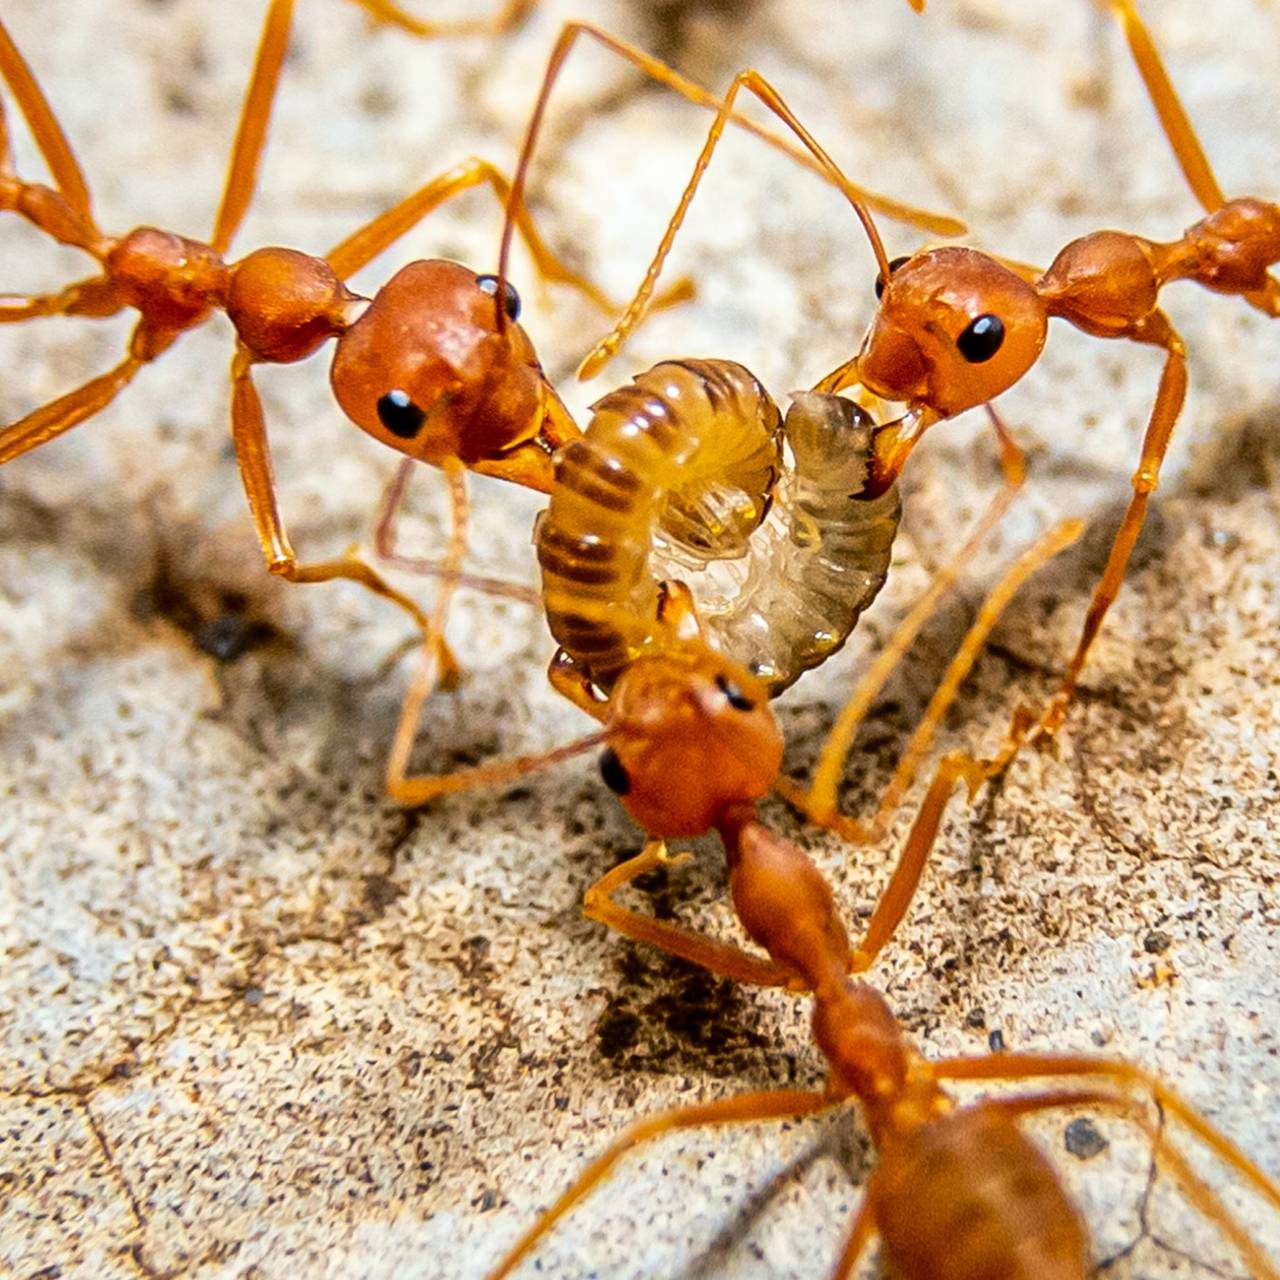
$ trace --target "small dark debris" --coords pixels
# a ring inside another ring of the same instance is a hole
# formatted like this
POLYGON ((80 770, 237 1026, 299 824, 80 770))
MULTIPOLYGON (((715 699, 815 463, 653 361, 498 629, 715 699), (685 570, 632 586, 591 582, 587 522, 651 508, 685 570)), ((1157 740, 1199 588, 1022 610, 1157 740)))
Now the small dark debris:
POLYGON ((263 990, 255 985, 244 989, 243 997, 246 1003, 253 1007, 255 1007, 260 1004, 264 996, 263 990))
POLYGON ((210 581, 179 579, 162 550, 158 555, 155 571, 150 582, 139 591, 133 600, 132 611, 138 620, 163 619, 189 636, 197 649, 220 662, 233 662, 252 649, 263 647, 280 638, 281 632, 270 623, 252 615, 250 602, 243 593, 223 588, 210 581))
POLYGON ((491 1189, 486 1189, 481 1195, 472 1201, 472 1205, 481 1212, 488 1212, 497 1206, 500 1200, 499 1194, 491 1189))
POLYGON ((164 91, 163 98, 165 109, 169 114, 186 117, 193 117, 196 113, 196 104, 191 95, 185 89, 175 86, 170 86, 164 91))
POLYGON ((632 1048, 638 1040, 641 1027, 640 1019, 630 1010, 610 1008, 606 1010, 597 1024, 596 1031, 599 1050, 603 1057, 611 1059, 632 1048))
POLYGON ((988 1034, 988 1045, 991 1052, 996 1053, 1003 1052, 1006 1048, 1005 1039, 1001 1028, 995 1028, 988 1034))
POLYGON ((403 888, 382 874, 371 874, 363 877, 364 902, 376 915, 381 916, 391 904, 395 902, 404 892, 403 888))
POLYGON ((974 1029, 982 1029, 986 1026, 985 1011, 980 1007, 975 1007, 967 1013, 965 1020, 967 1026, 974 1029))
POLYGON ((231 663, 250 650, 268 644, 276 635, 275 629, 268 623, 250 618, 239 612, 226 612, 196 627, 193 638, 198 649, 219 661, 231 663))
POLYGON ((1067 1125, 1064 1132, 1064 1142, 1068 1152, 1082 1161, 1095 1158, 1108 1148, 1109 1142, 1098 1130, 1088 1117, 1077 1117, 1067 1125))
POLYGON ((1143 941, 1143 948, 1146 953, 1152 955, 1162 955, 1171 947, 1172 939, 1168 933, 1158 930, 1149 931, 1143 941))

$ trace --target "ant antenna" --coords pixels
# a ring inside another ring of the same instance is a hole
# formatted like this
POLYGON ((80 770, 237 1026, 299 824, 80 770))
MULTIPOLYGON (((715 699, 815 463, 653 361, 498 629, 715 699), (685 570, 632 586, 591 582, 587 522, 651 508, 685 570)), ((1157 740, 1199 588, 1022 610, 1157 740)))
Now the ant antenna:
POLYGON ((552 53, 525 134, 507 198, 499 255, 495 296, 499 334, 504 332, 509 319, 502 301, 506 293, 510 252, 515 226, 515 212, 522 204, 535 141, 544 117, 548 101, 560 68, 568 56, 571 46, 569 42, 559 42, 552 53))

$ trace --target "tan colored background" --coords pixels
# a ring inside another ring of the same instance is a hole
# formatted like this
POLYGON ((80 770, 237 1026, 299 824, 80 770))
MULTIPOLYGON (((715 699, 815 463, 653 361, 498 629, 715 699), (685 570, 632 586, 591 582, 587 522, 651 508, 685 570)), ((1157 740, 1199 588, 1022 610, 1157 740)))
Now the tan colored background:
MULTIPOLYGON (((0 1271, 17 1276, 476 1277, 621 1124, 665 1104, 820 1078, 803 1002, 710 981, 580 921, 581 889, 640 839, 584 760, 502 793, 463 797, 408 816, 380 799, 382 763, 408 666, 384 666, 407 632, 400 616, 351 587, 285 588, 262 573, 226 440, 227 326, 219 321, 185 342, 89 427, 0 473, 0 1135, 0 1271), (209 656, 221 639, 249 646, 234 662, 209 656)), ((1280 1060, 1277 1056, 1277 425, 1280 331, 1232 301, 1179 286, 1168 302, 1191 347, 1191 390, 1173 466, 1057 759, 1024 759, 995 799, 951 818, 919 905, 876 977, 928 1053, 979 1052, 995 1027, 1011 1048, 1103 1050, 1155 1067, 1280 1174, 1280 1060)), ((642 5, 600 1, 591 13, 718 87, 747 62, 767 71, 853 174, 886 190, 961 213, 978 244, 1035 262, 1099 225, 1170 237, 1197 216, 1113 30, 1083 1, 937 0, 923 20, 895 0, 730 0, 642 5)), ((510 41, 423 46, 367 25, 341 0, 305 0, 259 197, 237 247, 279 242, 320 252, 411 186, 474 150, 507 167, 543 57, 568 4, 552 3, 510 41)), ((850 808, 870 800, 990 578, 1036 530, 1064 513, 1090 516, 1094 531, 1020 599, 947 728, 949 742, 994 744, 1015 701, 1044 695, 1071 642, 1120 505, 1159 367, 1157 355, 1054 330, 1045 360, 1004 406, 1033 455, 1033 481, 1014 518, 875 709, 844 798, 850 808)), ((262 6, 192 0, 11 0, 3 11, 80 149, 107 229, 152 221, 197 235, 208 231, 262 6)), ((866 1170, 862 1128, 843 1119, 672 1140, 636 1159, 537 1254, 542 1275, 813 1276, 830 1263, 866 1170)), ((703 285, 699 303, 655 322, 608 376, 617 380, 669 353, 744 360, 778 393, 810 383, 848 353, 871 312, 873 268, 852 216, 835 196, 752 142, 728 143, 677 258, 703 285)), ((534 185, 538 215, 553 241, 621 293, 637 276, 702 136, 698 115, 592 54, 573 70, 534 185)), ((1268 0, 1146 5, 1228 190, 1277 196, 1280 14, 1268 0)), ((473 679, 431 705, 418 758, 435 769, 560 742, 583 727, 541 679, 550 644, 527 610, 466 599, 451 632, 473 679)), ((937 429, 913 466, 899 565, 856 645, 784 699, 790 769, 803 774, 840 696, 996 481, 980 422, 937 429)), ((294 541, 312 556, 362 538, 391 459, 339 419, 318 360, 262 378, 294 541)), ((1100 1260, 1134 1247, 1106 1273, 1128 1279, 1241 1273, 1163 1179, 1148 1193, 1149 1151, 1111 1118, 1094 1117, 1110 1148, 1087 1161, 1066 1153, 1063 1116, 1037 1129, 1088 1214, 1100 1260)), ((0 412, 8 421, 115 361, 127 327, 53 320, 0 333, 0 412)), ((475 564, 528 579, 531 499, 492 484, 476 486, 475 564)), ((478 195, 422 226, 394 259, 444 254, 491 266, 499 221, 478 195)), ((852 913, 871 904, 894 849, 849 853, 772 804, 769 817, 816 852, 852 913)), ((555 376, 567 376, 602 319, 561 292, 542 310, 528 287, 530 325, 555 376)), ((732 934, 715 850, 641 899, 732 934)), ((84 263, 5 223, 3 288, 57 287, 84 263)), ((407 540, 438 543, 438 484, 424 474, 407 540)), ((1234 1191, 1231 1199, 1280 1258, 1280 1224, 1234 1191)), ((911 232, 886 227, 892 254, 919 243, 911 232)))

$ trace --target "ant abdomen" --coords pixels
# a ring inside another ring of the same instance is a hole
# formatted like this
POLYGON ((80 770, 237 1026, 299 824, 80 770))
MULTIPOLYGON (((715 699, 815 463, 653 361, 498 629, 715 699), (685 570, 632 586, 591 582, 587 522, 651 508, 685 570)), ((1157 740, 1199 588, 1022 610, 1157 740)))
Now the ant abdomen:
POLYGON ((1014 1119, 997 1105, 976 1104, 911 1128, 888 1133, 881 1139, 879 1161, 866 1188, 870 1209, 895 1275, 910 1280, 1082 1280, 1092 1272, 1087 1231, 1045 1156, 1020 1132, 1014 1119))

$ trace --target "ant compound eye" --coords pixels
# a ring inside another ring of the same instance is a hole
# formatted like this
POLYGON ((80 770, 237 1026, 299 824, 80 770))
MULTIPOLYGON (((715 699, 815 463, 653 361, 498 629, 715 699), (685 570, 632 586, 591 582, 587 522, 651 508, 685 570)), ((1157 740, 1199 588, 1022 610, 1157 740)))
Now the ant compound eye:
POLYGON ((425 411, 415 404, 406 392, 400 389, 394 389, 379 398, 376 407, 379 419, 389 432, 402 439, 412 439, 419 433, 426 416, 425 411))
POLYGON ((741 689, 733 682, 723 675, 717 675, 715 679, 716 685, 725 696, 731 707, 742 712, 748 712, 755 709, 755 703, 743 693, 741 689))
MULTIPOLYGON (((518 319, 521 309, 521 300, 516 290, 509 281, 504 281, 503 305, 507 318, 513 321, 518 319)), ((481 275, 476 278, 476 284, 484 292, 492 296, 496 296, 498 285, 498 277, 493 275, 481 275)))
POLYGON ((990 360, 999 350, 1005 337, 1005 329, 1001 320, 993 314, 984 314, 973 320, 958 337, 956 341, 957 349, 967 362, 977 364, 990 360))
POLYGON ((630 791, 630 779, 616 752, 611 748, 606 748, 602 753, 599 760, 600 774, 607 787, 617 795, 624 796, 630 791))
MULTIPOLYGON (((895 272, 903 265, 910 260, 908 256, 901 256, 889 261, 889 271, 891 275, 895 272)), ((878 273, 876 277, 874 288, 876 298, 879 300, 883 295, 885 284, 883 273, 878 273)))

